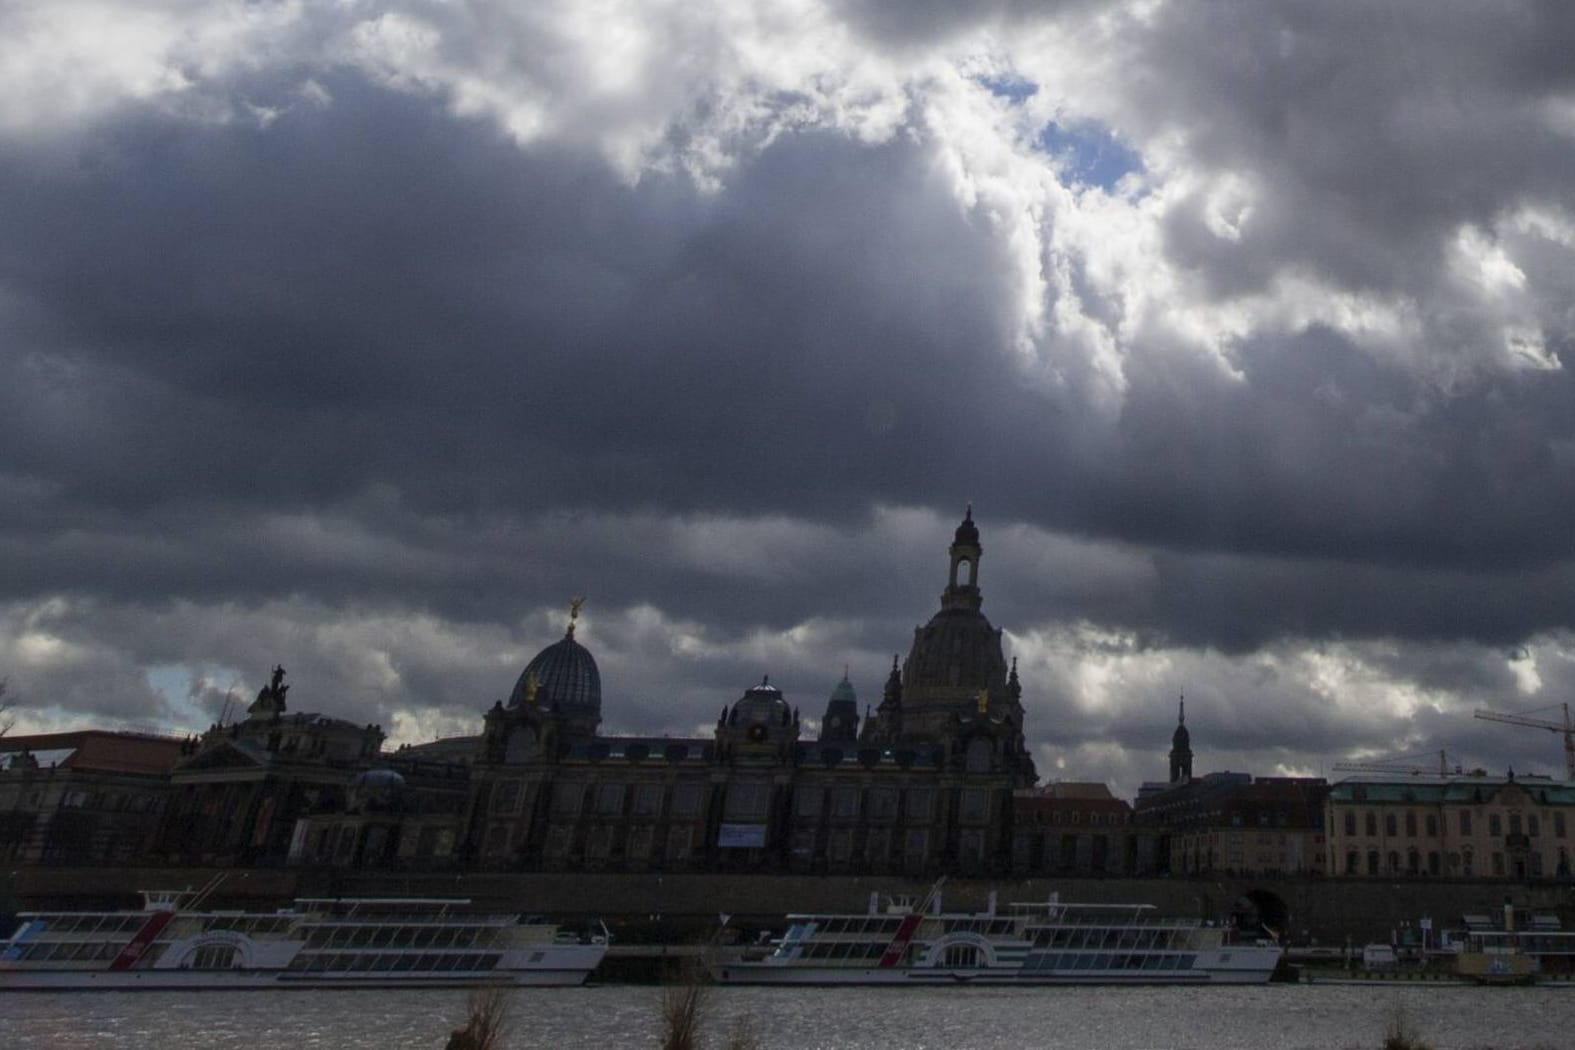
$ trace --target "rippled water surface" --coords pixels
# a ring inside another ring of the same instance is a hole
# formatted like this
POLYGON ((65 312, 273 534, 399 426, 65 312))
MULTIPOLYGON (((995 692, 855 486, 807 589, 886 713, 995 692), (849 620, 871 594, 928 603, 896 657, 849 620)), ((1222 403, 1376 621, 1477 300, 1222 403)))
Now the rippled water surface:
MULTIPOLYGON (((1436 1050, 1564 1050, 1575 1047, 1575 989, 1432 987, 1263 986, 1246 988, 850 989, 709 989, 711 1047, 722 1050, 735 1023, 746 1017, 761 1050, 874 1050, 881 1047, 926 1050, 1378 1050, 1386 1028, 1398 1015, 1436 1050)), ((444 1047, 449 1030, 464 1017, 466 996, 450 991, 258 991, 193 993, 7 993, 0 996, 0 1048, 202 1048, 208 1050, 444 1047)), ((604 985, 579 989, 522 989, 512 994, 508 1047, 600 1050, 657 1045, 659 988, 604 985)))

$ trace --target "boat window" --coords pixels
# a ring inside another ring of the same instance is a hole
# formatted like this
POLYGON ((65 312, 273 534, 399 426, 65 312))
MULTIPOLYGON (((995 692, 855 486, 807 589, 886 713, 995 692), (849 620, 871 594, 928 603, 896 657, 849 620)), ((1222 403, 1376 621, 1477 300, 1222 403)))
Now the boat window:
POLYGON ((950 968, 974 968, 980 965, 979 950, 975 945, 950 945, 944 950, 943 965, 950 968))
POLYGON ((229 969, 238 964, 236 949, 227 943, 217 945, 205 945, 197 949, 192 960, 191 969, 206 970, 229 969))

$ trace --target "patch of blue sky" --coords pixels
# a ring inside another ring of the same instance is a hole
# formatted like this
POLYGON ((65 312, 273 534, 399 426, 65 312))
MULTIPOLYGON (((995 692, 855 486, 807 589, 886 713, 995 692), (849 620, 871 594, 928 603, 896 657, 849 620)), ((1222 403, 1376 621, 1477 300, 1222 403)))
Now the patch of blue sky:
POLYGON ((974 77, 975 81, 988 90, 994 95, 1014 103, 1020 103, 1037 93, 1038 85, 1024 78, 1009 74, 974 77))
POLYGON ((196 667, 183 664, 149 666, 145 673, 149 686, 166 703, 169 717, 181 724, 173 728, 183 730, 191 726, 204 726, 213 721, 217 713, 203 709, 191 696, 193 679, 202 678, 234 688, 234 698, 242 711, 246 702, 240 685, 242 678, 240 673, 232 669, 213 666, 196 667))
POLYGON ((1051 122, 1039 134, 1037 146, 1057 160, 1070 183, 1097 187, 1112 193, 1124 176, 1144 171, 1141 157, 1106 126, 1098 122, 1087 121, 1070 124, 1051 122))

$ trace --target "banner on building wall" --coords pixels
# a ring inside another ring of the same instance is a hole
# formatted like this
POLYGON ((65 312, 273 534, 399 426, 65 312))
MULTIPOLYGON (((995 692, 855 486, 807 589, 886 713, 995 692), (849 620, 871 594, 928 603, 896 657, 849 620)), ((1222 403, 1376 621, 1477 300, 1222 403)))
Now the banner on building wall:
POLYGON ((746 824, 724 823, 720 825, 717 844, 719 848, 763 848, 766 844, 766 826, 762 824, 746 824))

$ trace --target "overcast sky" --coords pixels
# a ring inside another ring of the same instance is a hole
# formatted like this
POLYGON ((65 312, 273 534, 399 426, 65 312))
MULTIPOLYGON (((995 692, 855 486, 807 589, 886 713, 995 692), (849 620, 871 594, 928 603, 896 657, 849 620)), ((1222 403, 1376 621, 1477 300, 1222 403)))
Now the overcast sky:
POLYGON ((337 1, 23 0, 0 6, 0 667, 20 702, 18 730, 93 724, 202 729, 232 695, 248 702, 276 662, 289 669, 292 707, 383 725, 395 744, 472 731, 536 651, 562 636, 570 598, 587 596, 578 635, 600 662, 606 732, 696 733, 764 673, 814 719, 845 668, 865 703, 938 605, 952 530, 970 500, 982 533, 984 607, 1020 664, 1029 741, 1044 778, 1105 780, 1125 795, 1163 774, 1179 694, 1185 694, 1198 770, 1320 774, 1342 758, 1446 750, 1464 764, 1563 775, 1556 735, 1473 720, 1473 709, 1541 710, 1575 687, 1575 67, 1575 6, 1559 3, 1031 3, 948 0, 337 1))

